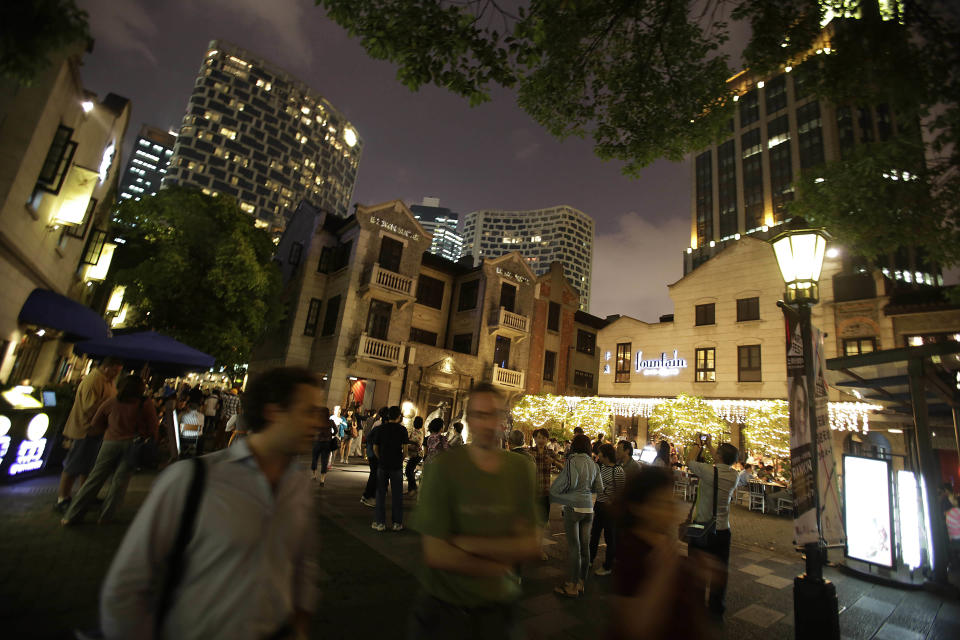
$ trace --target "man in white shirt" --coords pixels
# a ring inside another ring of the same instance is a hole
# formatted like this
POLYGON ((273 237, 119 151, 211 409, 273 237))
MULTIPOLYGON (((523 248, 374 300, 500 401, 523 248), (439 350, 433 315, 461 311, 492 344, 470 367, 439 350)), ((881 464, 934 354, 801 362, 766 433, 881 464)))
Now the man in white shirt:
POLYGON ((714 616, 721 620, 725 610, 725 596, 729 573, 729 558, 731 539, 729 515, 731 501, 738 483, 739 473, 730 466, 737 462, 738 449, 729 443, 723 443, 716 450, 712 446, 712 436, 706 435, 696 439, 688 449, 687 468, 699 478, 697 499, 693 518, 694 522, 708 522, 712 517, 714 506, 714 469, 717 469, 716 532, 698 545, 689 543, 689 557, 703 569, 706 576, 706 582, 703 586, 709 593, 709 609, 714 616), (699 460, 704 449, 710 452, 715 463, 711 465, 699 460))
POLYGON ((155 608, 159 584, 166 573, 194 472, 193 461, 177 462, 162 473, 127 532, 104 581, 100 605, 101 623, 106 638, 213 638, 256 639, 269 637, 306 639, 310 615, 316 605, 316 531, 313 500, 309 479, 295 464, 295 456, 308 451, 327 409, 321 406, 322 393, 313 374, 304 369, 286 368, 269 371, 251 383, 244 399, 244 412, 251 435, 234 446, 204 457, 206 477, 193 532, 185 551, 185 569, 168 610, 157 625, 155 608))

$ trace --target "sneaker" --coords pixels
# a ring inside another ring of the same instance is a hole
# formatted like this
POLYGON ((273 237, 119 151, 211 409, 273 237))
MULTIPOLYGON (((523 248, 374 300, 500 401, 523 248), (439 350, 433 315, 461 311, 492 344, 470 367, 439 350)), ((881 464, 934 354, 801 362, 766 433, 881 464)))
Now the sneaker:
POLYGON ((602 565, 595 570, 595 575, 600 576, 606 576, 611 574, 613 570, 605 568, 602 565))
POLYGON ((402 523, 393 523, 391 527, 392 531, 399 532, 397 531, 401 531, 405 528, 404 527, 402 523))
POLYGON ((71 498, 69 497, 62 500, 58 500, 54 508, 55 511, 64 514, 68 510, 71 503, 71 498))
POLYGON ((375 508, 376 504, 374 500, 365 497, 361 497, 360 502, 362 504, 366 506, 371 508, 375 508))
POLYGON ((381 523, 376 522, 372 523, 371 528, 377 531, 381 532, 385 531, 386 527, 384 523, 381 523))

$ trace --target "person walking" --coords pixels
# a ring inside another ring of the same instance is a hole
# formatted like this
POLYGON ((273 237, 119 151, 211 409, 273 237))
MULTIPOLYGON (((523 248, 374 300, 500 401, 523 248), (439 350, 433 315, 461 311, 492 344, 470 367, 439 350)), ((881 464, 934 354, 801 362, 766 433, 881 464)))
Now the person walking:
POLYGON ((364 417, 359 408, 354 413, 352 419, 352 424, 357 435, 351 439, 351 447, 348 453, 348 457, 357 457, 364 458, 363 449, 364 426, 365 422, 364 417))
POLYGON ((307 451, 315 432, 322 427, 328 413, 322 405, 323 392, 315 375, 303 368, 282 368, 268 371, 250 382, 244 401, 250 436, 227 448, 199 459, 174 463, 160 475, 123 539, 104 580, 100 596, 100 620, 105 637, 111 640, 133 638, 218 638, 247 639, 308 637, 310 617, 317 601, 316 532, 314 501, 308 480, 295 463, 296 456, 307 451), (176 547, 183 518, 194 514, 192 532, 176 547))
POLYGON ((592 447, 589 438, 581 432, 572 439, 570 453, 561 472, 550 486, 550 501, 561 505, 567 544, 568 564, 568 580, 554 589, 557 594, 567 597, 578 597, 584 593, 584 585, 590 565, 589 537, 593 515, 594 496, 602 491, 604 487, 599 468, 591 458, 592 447))
POLYGON ((146 385, 139 376, 131 375, 120 381, 118 395, 104 402, 93 419, 92 429, 96 432, 104 432, 103 441, 93 468, 87 480, 81 488, 61 521, 62 526, 81 522, 87 510, 93 503, 100 489, 110 479, 111 484, 100 514, 99 523, 111 522, 125 495, 133 469, 127 461, 128 451, 137 435, 157 439, 159 426, 156 409, 153 401, 145 397, 146 385))
POLYGON ((348 410, 346 418, 341 417, 342 429, 342 434, 340 445, 340 462, 344 464, 348 463, 350 451, 353 439, 359 435, 355 425, 355 421, 352 410, 348 410))
POLYGON ((613 445, 606 443, 599 448, 599 463, 600 473, 603 483, 603 489, 598 495, 595 507, 590 536, 590 564, 594 562, 598 553, 600 536, 603 535, 606 543, 606 550, 603 564, 595 569, 596 576, 608 576, 613 571, 616 554, 616 542, 615 519, 613 510, 615 498, 618 492, 625 485, 625 475, 623 469, 616 461, 616 453, 613 445))
POLYGON ((442 418, 434 418, 428 425, 429 434, 425 440, 425 452, 423 461, 425 466, 440 454, 450 448, 447 438, 441 433, 444 426, 442 418))
POLYGON ((409 439, 409 443, 407 447, 407 453, 408 457, 406 465, 407 494, 411 495, 415 495, 417 490, 416 473, 417 467, 422 459, 422 444, 424 439, 423 430, 423 418, 417 415, 414 419, 412 429, 408 435, 409 439))
POLYGON ((421 592, 414 603, 407 638, 472 640, 519 637, 522 623, 518 618, 516 601, 521 596, 521 588, 513 567, 538 556, 540 542, 539 519, 535 504, 536 483, 534 466, 519 456, 498 447, 505 416, 505 401, 495 386, 481 382, 468 395, 466 412, 470 427, 471 443, 436 457, 425 469, 418 507, 411 516, 411 527, 420 533, 425 569, 421 574, 421 592))
POLYGON ((700 539, 688 541, 688 552, 692 561, 696 563, 705 577, 699 592, 707 591, 710 612, 721 621, 725 611, 725 597, 729 573, 729 557, 731 541, 729 514, 731 501, 737 485, 739 473, 731 466, 737 462, 738 449, 729 443, 723 443, 716 450, 712 446, 712 436, 706 435, 696 439, 688 449, 687 468, 699 478, 696 502, 692 510, 694 522, 704 523, 716 520, 715 532, 706 534, 700 539), (712 465, 702 461, 704 449, 709 451, 716 463, 712 465))
POLYGON ((369 428, 366 440, 366 453, 369 469, 369 473, 366 485, 360 500, 361 504, 373 508, 376 506, 376 491, 378 479, 378 473, 379 463, 373 448, 373 437, 378 428, 387 421, 388 407, 382 407, 368 422, 365 428, 369 428))
POLYGON ((392 530, 399 531, 403 529, 403 502, 402 473, 404 454, 404 446, 409 443, 407 431, 399 422, 401 411, 400 406, 391 406, 387 415, 388 421, 373 433, 373 445, 374 453, 378 459, 378 480, 376 496, 375 519, 371 528, 383 532, 386 528, 386 496, 389 483, 392 502, 391 516, 392 530))
MULTIPOLYGON (((549 432, 542 427, 533 431, 534 445, 529 451, 535 463, 537 472, 537 504, 540 510, 540 517, 545 529, 549 529, 550 513, 550 495, 551 475, 554 470, 558 470, 562 468, 554 453, 549 447, 549 432)), ((546 561, 548 557, 541 547, 540 559, 546 561)))
POLYGON ((335 427, 328 408, 324 407, 321 423, 313 437, 311 461, 312 480, 319 480, 321 488, 325 486, 325 477, 328 471, 331 454, 334 450, 333 441, 335 427), (318 460, 320 464, 318 473, 318 460))
POLYGON ((96 462, 103 434, 91 432, 92 421, 101 405, 106 401, 118 393, 114 382, 124 367, 122 361, 108 356, 82 380, 77 389, 74 401, 62 434, 72 443, 63 463, 63 470, 60 479, 56 509, 65 513, 70 504, 72 488, 77 481, 81 487, 96 462))
POLYGON ((202 409, 204 416, 204 427, 203 431, 207 438, 214 438, 213 448, 216 449, 217 415, 220 402, 217 389, 213 389, 209 393, 203 400, 202 409))

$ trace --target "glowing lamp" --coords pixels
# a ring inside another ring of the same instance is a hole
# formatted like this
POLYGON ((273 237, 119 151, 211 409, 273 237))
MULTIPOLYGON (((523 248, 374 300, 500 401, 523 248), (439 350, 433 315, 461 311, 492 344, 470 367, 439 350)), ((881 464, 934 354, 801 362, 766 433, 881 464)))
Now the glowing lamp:
POLYGON ((821 228, 789 231, 779 234, 771 240, 779 267, 786 285, 785 302, 813 304, 819 301, 819 280, 825 253, 826 245, 829 238, 828 234, 821 228))
POLYGON ((346 127, 343 132, 344 140, 349 147, 353 147, 358 143, 358 138, 356 132, 351 127, 346 127))

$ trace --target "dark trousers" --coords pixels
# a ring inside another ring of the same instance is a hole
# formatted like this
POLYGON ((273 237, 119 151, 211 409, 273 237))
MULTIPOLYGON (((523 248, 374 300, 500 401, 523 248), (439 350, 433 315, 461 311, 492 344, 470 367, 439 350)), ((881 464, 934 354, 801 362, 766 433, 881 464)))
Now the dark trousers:
POLYGON ((320 469, 323 474, 327 474, 330 456, 330 440, 323 440, 313 442, 312 455, 311 470, 316 471, 318 464, 318 459, 320 462, 320 469))
POLYGON ((376 493, 378 477, 378 460, 372 453, 368 453, 367 459, 369 468, 369 476, 362 497, 368 499, 372 499, 376 497, 376 493))
POLYGON ((419 640, 427 638, 434 640, 487 640, 493 638, 507 640, 518 640, 525 637, 522 626, 518 621, 516 605, 512 603, 501 603, 475 607, 459 607, 421 592, 415 601, 409 622, 407 638, 411 640, 419 640))
POLYGON ((386 523, 386 498, 388 482, 390 487, 392 507, 391 512, 391 524, 402 524, 403 516, 403 481, 401 469, 385 469, 381 466, 378 470, 378 478, 375 514, 377 523, 386 523))
POLYGON ((706 543, 703 547, 689 546, 689 555, 701 570, 701 574, 705 576, 705 582, 703 586, 709 593, 708 599, 710 611, 721 616, 725 610, 725 597, 729 574, 729 559, 731 540, 731 533, 729 529, 717 531, 706 543))
POLYGON ((422 459, 420 456, 408 458, 406 465, 407 491, 417 491, 416 470, 418 465, 422 459))
POLYGON ((606 540, 606 552, 603 567, 609 570, 613 570, 616 550, 616 543, 615 524, 611 505, 605 502, 596 502, 594 509, 594 514, 590 536, 590 562, 595 561, 598 551, 601 532, 606 540))

